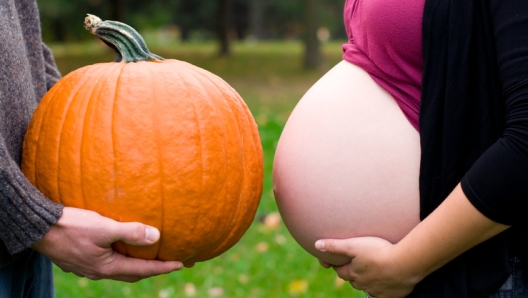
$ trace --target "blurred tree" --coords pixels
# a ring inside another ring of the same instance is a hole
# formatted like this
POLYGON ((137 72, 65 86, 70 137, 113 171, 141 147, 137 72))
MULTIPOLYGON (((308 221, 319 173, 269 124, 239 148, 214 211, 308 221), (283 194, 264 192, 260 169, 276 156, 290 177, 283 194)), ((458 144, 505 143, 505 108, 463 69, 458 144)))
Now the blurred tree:
POLYGON ((179 1, 178 9, 175 13, 175 18, 174 22, 179 25, 180 33, 180 37, 182 41, 187 41, 190 39, 191 31, 200 25, 196 21, 196 16, 199 9, 199 5, 200 5, 199 1, 179 1))
POLYGON ((226 56, 231 53, 229 36, 230 20, 230 0, 218 0, 217 15, 217 36, 219 43, 219 56, 226 56))
POLYGON ((124 0, 111 0, 110 2, 111 10, 111 14, 110 19, 117 21, 124 22, 125 9, 126 7, 124 0))
POLYGON ((232 0, 231 8, 230 10, 234 32, 236 36, 235 37, 239 40, 243 39, 250 33, 249 26, 250 18, 249 13, 250 9, 249 0, 232 0))
POLYGON ((319 67, 323 62, 323 58, 321 50, 320 41, 317 33, 320 27, 319 15, 320 11, 319 6, 320 5, 319 0, 303 0, 304 34, 303 38, 304 42, 304 67, 308 69, 313 69, 319 67))
POLYGON ((265 32, 265 28, 263 10, 264 5, 263 0, 249 0, 249 5, 250 27, 250 31, 252 36, 259 40, 266 38, 265 32))
POLYGON ((151 30, 156 30, 163 27, 174 26, 179 29, 180 37, 182 41, 201 39, 217 39, 219 44, 219 52, 225 54, 230 52, 230 39, 246 39, 250 34, 260 39, 271 39, 278 40, 283 39, 298 40, 310 30, 312 32, 320 27, 325 27, 332 38, 342 38, 346 37, 342 22, 342 12, 343 0, 332 0, 316 1, 317 6, 316 10, 317 24, 308 22, 310 3, 305 0, 222 0, 215 1, 205 0, 107 0, 37 0, 41 11, 41 18, 44 40, 54 42, 75 41, 92 38, 83 28, 83 21, 86 13, 94 14, 104 19, 110 19, 122 21, 134 27, 140 31, 151 30))

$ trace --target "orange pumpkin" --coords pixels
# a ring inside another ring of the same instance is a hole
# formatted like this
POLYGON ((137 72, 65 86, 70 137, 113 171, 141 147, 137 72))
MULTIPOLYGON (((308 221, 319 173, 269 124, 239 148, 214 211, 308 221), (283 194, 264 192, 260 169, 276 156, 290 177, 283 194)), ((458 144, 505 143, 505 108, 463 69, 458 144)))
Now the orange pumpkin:
POLYGON ((22 170, 29 180, 47 197, 66 206, 88 209, 122 222, 137 221, 160 228, 161 240, 153 246, 135 247, 120 243, 114 245, 116 250, 126 255, 146 259, 179 260, 188 263, 208 260, 226 251, 239 240, 252 223, 261 197, 263 178, 263 155, 256 123, 243 100, 225 81, 205 70, 179 60, 166 60, 149 52, 140 35, 133 28, 121 23, 101 20, 90 14, 86 19, 86 27, 117 51, 117 62, 96 64, 84 67, 70 73, 58 82, 41 101, 30 123, 24 143, 22 170))

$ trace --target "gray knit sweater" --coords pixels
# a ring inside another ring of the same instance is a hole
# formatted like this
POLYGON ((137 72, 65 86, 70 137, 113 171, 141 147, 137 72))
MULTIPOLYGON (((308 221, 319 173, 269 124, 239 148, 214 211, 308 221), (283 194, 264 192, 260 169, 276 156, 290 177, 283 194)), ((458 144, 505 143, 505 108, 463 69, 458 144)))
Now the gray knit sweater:
POLYGON ((5 266, 28 251, 31 245, 38 241, 58 219, 62 212, 62 206, 51 202, 29 183, 20 170, 22 144, 29 121, 37 104, 46 92, 61 77, 50 51, 42 42, 37 5, 35 0, 0 0, 0 267, 5 266))

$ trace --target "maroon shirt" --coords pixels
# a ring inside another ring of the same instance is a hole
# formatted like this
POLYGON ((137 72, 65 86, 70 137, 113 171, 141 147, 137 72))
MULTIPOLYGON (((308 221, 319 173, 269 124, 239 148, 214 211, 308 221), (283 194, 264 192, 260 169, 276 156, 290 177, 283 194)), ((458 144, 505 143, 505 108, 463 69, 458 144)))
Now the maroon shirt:
POLYGON ((343 45, 343 59, 364 69, 378 84, 392 95, 411 124, 418 130, 418 120, 423 63, 422 54, 422 25, 424 0, 410 0, 406 1, 392 0, 371 0, 367 1, 347 0, 344 9, 344 19, 349 41, 343 45))

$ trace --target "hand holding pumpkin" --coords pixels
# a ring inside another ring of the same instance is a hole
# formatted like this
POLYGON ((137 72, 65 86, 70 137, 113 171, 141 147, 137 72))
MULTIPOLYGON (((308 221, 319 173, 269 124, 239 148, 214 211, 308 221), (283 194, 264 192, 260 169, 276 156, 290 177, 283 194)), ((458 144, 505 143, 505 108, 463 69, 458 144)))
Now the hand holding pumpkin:
POLYGON ((349 281, 354 288, 363 290, 376 297, 404 297, 412 291, 416 283, 413 279, 408 279, 398 267, 394 257, 393 251, 394 245, 384 239, 375 237, 356 237, 358 238, 342 239, 320 240, 316 242, 315 247, 320 251, 333 253, 346 256, 352 258, 351 262, 342 266, 333 266, 325 262, 320 260, 321 265, 326 268, 332 267, 341 279, 349 281))
POLYGON ((65 272, 72 272, 76 275, 96 280, 101 279, 110 279, 129 282, 134 282, 152 276, 163 274, 182 269, 184 265, 178 261, 145 260, 128 257, 114 251, 111 246, 115 241, 122 241, 130 245, 141 246, 153 244, 159 240, 160 234, 157 229, 138 223, 121 223, 102 216, 95 212, 75 208, 65 207, 60 219, 40 241, 32 247, 49 258, 65 272))

